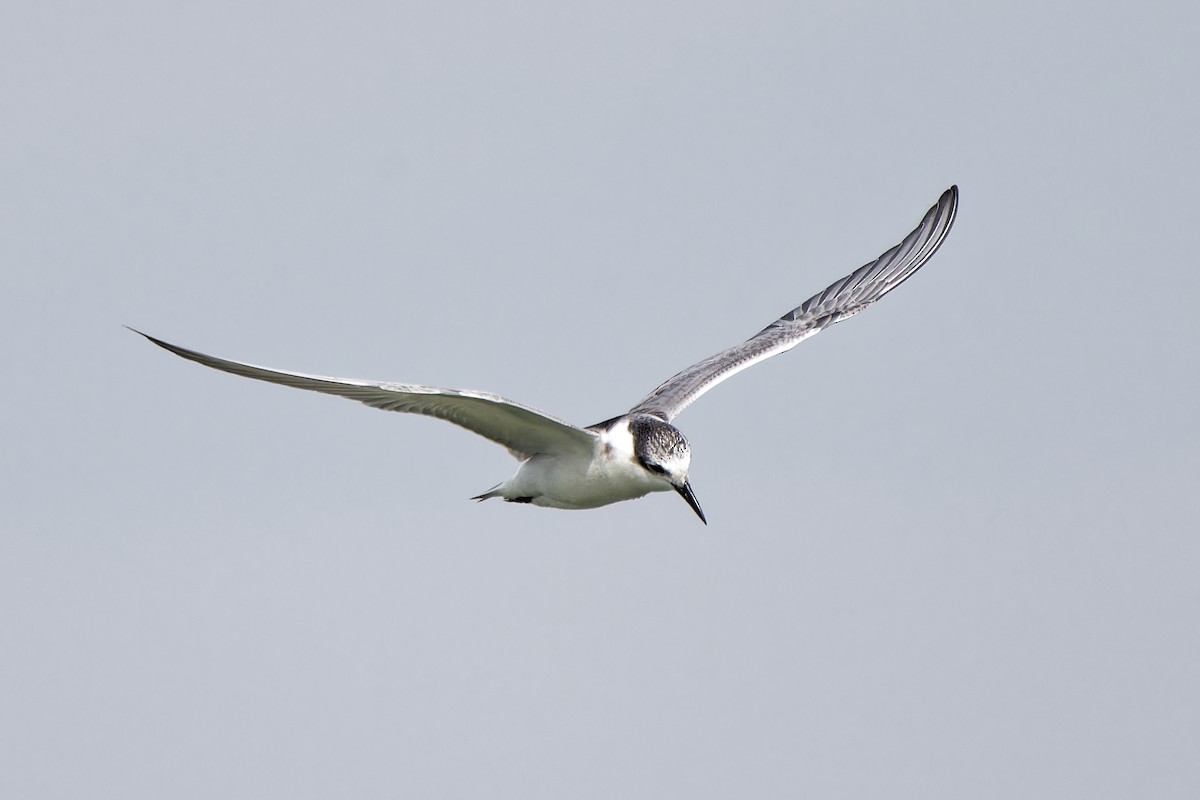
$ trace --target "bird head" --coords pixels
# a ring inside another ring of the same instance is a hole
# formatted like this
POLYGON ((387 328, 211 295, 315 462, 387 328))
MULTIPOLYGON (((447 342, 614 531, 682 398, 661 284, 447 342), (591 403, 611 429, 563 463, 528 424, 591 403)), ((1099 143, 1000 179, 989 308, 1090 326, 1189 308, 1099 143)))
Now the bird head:
POLYGON ((630 418, 630 430, 633 440, 635 461, 654 479, 666 483, 684 499, 703 522, 707 524, 704 514, 691 488, 688 478, 690 463, 690 447, 687 440, 680 431, 660 418, 650 415, 638 415, 630 418))

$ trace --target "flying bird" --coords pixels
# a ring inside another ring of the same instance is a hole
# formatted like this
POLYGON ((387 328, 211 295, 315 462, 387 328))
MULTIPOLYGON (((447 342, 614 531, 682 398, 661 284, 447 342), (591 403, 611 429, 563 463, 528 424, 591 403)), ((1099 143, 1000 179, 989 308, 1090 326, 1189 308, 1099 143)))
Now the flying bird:
POLYGON ((688 480, 692 452, 688 441, 671 421, 711 388, 749 366, 789 350, 803 340, 863 310, 909 278, 938 250, 955 220, 958 189, 952 185, 902 242, 805 301, 747 340, 700 361, 669 378, 625 413, 583 429, 546 413, 490 393, 287 372, 214 357, 135 331, 155 344, 186 359, 236 375, 352 399, 382 410, 420 414, 446 420, 502 445, 521 463, 515 475, 472 499, 500 498, 506 501, 566 509, 587 509, 641 497, 652 492, 673 490, 681 496, 706 525, 706 518, 688 480))

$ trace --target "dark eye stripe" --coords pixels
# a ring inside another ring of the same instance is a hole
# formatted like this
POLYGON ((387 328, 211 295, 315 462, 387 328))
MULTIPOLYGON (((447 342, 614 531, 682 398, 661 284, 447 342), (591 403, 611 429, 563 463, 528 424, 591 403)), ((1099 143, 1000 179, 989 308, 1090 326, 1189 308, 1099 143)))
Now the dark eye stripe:
POLYGON ((666 474, 666 469, 658 464, 648 462, 645 458, 638 457, 638 463, 649 471, 659 474, 666 474))

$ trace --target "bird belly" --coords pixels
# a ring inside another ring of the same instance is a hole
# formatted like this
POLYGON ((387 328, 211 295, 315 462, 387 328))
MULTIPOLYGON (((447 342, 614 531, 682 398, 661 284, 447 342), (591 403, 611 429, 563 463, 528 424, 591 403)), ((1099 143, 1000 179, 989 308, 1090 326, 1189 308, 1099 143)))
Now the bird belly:
POLYGON ((654 480, 632 462, 603 458, 581 459, 560 455, 536 455, 523 463, 518 473, 499 487, 497 493, 507 500, 525 500, 539 506, 566 509, 589 509, 644 496, 651 491, 665 491, 671 487, 665 482, 654 480))

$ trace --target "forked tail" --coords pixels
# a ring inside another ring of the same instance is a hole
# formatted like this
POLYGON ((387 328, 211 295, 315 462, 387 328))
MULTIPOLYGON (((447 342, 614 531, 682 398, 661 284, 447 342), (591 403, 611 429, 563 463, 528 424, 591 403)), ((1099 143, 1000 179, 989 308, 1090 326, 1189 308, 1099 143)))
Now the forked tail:
POLYGON ((502 483, 495 486, 483 493, 470 499, 482 502, 485 500, 496 497, 502 497, 501 493, 498 491, 503 484, 502 483))

